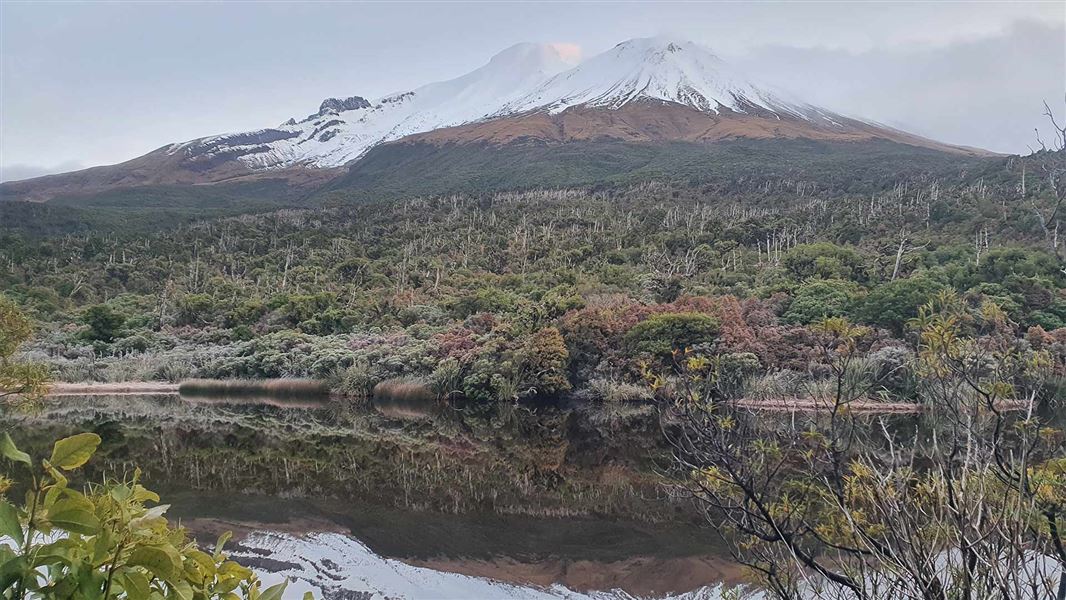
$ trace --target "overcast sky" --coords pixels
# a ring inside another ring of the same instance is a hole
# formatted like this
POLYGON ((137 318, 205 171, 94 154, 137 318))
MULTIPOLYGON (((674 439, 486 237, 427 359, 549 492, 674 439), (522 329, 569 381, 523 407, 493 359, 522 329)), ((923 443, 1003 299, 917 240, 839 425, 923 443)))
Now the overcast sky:
POLYGON ((700 42, 760 80, 788 90, 806 101, 945 141, 1007 152, 1026 152, 1042 122, 1043 99, 1066 113, 1066 2, 690 3, 437 3, 75 2, 25 3, 0 0, 0 179, 13 179, 127 160, 169 143, 219 133, 262 128, 313 112, 324 97, 356 95, 374 97, 457 76, 482 65, 499 50, 521 41, 573 43, 588 57, 628 38, 664 35, 700 42))

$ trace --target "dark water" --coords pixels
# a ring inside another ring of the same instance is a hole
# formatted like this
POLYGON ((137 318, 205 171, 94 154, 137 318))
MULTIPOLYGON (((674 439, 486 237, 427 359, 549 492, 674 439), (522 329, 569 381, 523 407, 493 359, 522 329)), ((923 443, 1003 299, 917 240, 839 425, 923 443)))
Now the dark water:
MULTIPOLYGON (((172 505, 168 515, 206 543, 225 530, 235 531, 240 557, 267 574, 287 577, 326 597, 353 598, 348 592, 391 597, 535 597, 555 584, 571 591, 622 590, 624 594, 651 597, 687 593, 694 598, 718 598, 720 587, 743 580, 716 533, 696 519, 696 512, 658 497, 662 486, 648 476, 661 466, 661 433, 651 413, 638 407, 619 407, 593 415, 557 410, 539 412, 510 408, 497 414, 472 414, 412 399, 351 404, 327 399, 154 395, 129 395, 49 397, 35 412, 4 415, 3 427, 32 455, 45 456, 53 440, 80 431, 96 431, 105 439, 87 474, 88 478, 117 477, 143 467, 145 483, 172 505), (631 483, 633 478, 653 481, 643 488, 631 483)), ((865 415, 863 429, 886 433, 898 443, 923 444, 937 415, 865 415)), ((764 426, 795 430, 824 415, 770 413, 755 415, 764 426)), ((1041 415, 1046 421, 1061 422, 1064 410, 1041 415)))
MULTIPOLYGON (((67 396, 47 399, 36 411, 6 418, 19 445, 39 456, 53 440, 76 431, 95 430, 105 439, 96 461, 105 463, 88 477, 112 476, 135 465, 145 468, 145 483, 172 505, 168 514, 206 542, 224 528, 248 535, 261 531, 300 536, 330 531, 358 541, 378 556, 439 571, 487 577, 526 586, 564 585, 573 590, 622 589, 641 596, 679 593, 740 579, 715 532, 699 527, 690 513, 665 522, 654 523, 616 516, 529 516, 498 511, 409 510, 395 501, 400 493, 417 496, 419 489, 345 494, 339 490, 359 490, 364 467, 354 467, 328 477, 322 473, 336 462, 328 453, 341 449, 373 466, 376 454, 405 454, 407 446, 395 447, 395 439, 408 440, 412 449, 430 441, 446 448, 457 438, 479 440, 484 434, 444 414, 432 403, 341 405, 334 401, 280 398, 179 396, 173 395, 67 396), (251 463, 233 463, 236 456, 250 457, 251 463)), ((544 428, 562 436, 567 420, 555 416, 556 421, 503 426, 493 420, 484 428, 499 434, 485 437, 479 452, 498 452, 504 465, 513 445, 527 445, 537 452, 550 452, 554 447, 543 448, 544 428)), ((452 469, 445 465, 432 494, 491 495, 491 479, 466 481, 462 490, 445 478, 452 469)), ((384 476, 403 480, 409 462, 384 462, 399 472, 384 476)), ((410 469, 417 470, 435 456, 432 452, 412 458, 410 469)), ((272 564, 287 564, 286 550, 272 549, 272 564)), ((543 494, 551 482, 530 486, 543 494)))
POLYGON ((218 494, 171 490, 165 498, 172 506, 169 516, 182 519, 215 519, 236 523, 252 523, 282 530, 296 530, 318 526, 349 533, 383 556, 411 559, 458 558, 487 560, 503 556, 531 561, 554 559, 614 562, 637 556, 674 558, 706 553, 717 554, 722 550, 711 532, 678 523, 653 524, 630 521, 589 518, 543 518, 490 514, 447 514, 406 511, 383 506, 336 500, 293 499, 241 494, 218 494))

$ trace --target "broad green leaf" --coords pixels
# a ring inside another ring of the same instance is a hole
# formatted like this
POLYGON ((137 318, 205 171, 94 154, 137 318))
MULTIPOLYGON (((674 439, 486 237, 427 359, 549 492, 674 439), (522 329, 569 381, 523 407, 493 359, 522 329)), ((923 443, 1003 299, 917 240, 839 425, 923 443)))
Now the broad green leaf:
POLYGON ((191 586, 187 581, 179 580, 172 586, 172 590, 177 598, 180 600, 193 600, 193 590, 191 586))
POLYGON ((48 512, 50 518, 54 513, 72 510, 81 510, 91 512, 95 512, 95 507, 91 501, 81 494, 77 494, 61 498, 53 503, 48 512))
POLYGON ((65 530, 86 535, 92 535, 99 532, 100 524, 99 519, 94 515, 95 508, 91 502, 79 494, 78 496, 69 497, 58 500, 48 509, 48 519, 52 525, 65 530))
POLYGON ((249 577, 253 574, 251 570, 232 560, 227 560, 221 564, 218 570, 218 573, 223 576, 228 576, 235 577, 239 579, 243 579, 249 577))
POLYGON ((167 522, 163 515, 171 505, 158 505, 149 509, 141 516, 130 520, 129 524, 130 530, 148 530, 165 528, 167 522))
MULTIPOLYGON (((42 585, 39 572, 35 570, 27 574, 23 580, 23 584, 26 590, 32 592, 42 590, 42 585)), ((42 597, 40 596, 34 596, 30 593, 29 597, 42 597)))
POLYGON ((70 562, 71 555, 80 555, 82 550, 82 545, 78 542, 69 538, 62 538, 50 543, 35 547, 35 557, 38 562, 50 562, 63 561, 70 562))
POLYGON ((174 549, 157 546, 140 546, 133 551, 126 564, 133 566, 140 566, 145 568, 158 578, 169 581, 179 572, 180 562, 174 549))
POLYGON ((52 525, 60 529, 84 535, 94 535, 99 531, 100 523, 96 516, 90 512, 82 510, 70 510, 50 515, 49 521, 52 525))
MULTIPOLYGON (((18 556, 8 560, 0 565, 0 593, 4 592, 15 584, 23 577, 26 566, 26 557, 18 556)), ((9 596, 4 595, 5 598, 9 596)))
POLYGON ((288 583, 288 579, 263 591, 259 597, 260 600, 282 600, 284 592, 288 583))
POLYGON ((202 586, 205 581, 205 577, 200 565, 186 555, 186 559, 182 562, 183 574, 183 578, 196 586, 202 586))
POLYGON ((82 433, 60 440, 55 443, 49 463, 65 470, 74 469, 84 465, 95 452, 101 441, 100 436, 94 433, 82 433))
MULTIPOLYGON (((100 570, 84 568, 75 571, 78 591, 84 597, 91 597, 99 593, 105 584, 106 578, 100 570)), ((45 595, 44 597, 53 598, 70 597, 75 595, 74 590, 71 590, 63 595, 45 595)), ((65 581, 72 581, 69 577, 65 581)))
POLYGON ((0 536, 6 536, 11 538, 20 547, 23 540, 23 531, 15 507, 6 501, 0 499, 0 536))
POLYGON ((15 445, 9 434, 6 431, 0 438, 0 454, 10 460, 17 462, 21 462, 29 466, 33 465, 32 464, 30 456, 26 453, 19 450, 15 445))
POLYGON ((157 494, 149 490, 138 484, 134 486, 133 495, 134 500, 141 502, 159 502, 160 498, 157 494))
POLYGON ((68 480, 63 476, 61 472, 50 465, 47 461, 43 461, 45 470, 52 476, 55 481, 48 489, 45 495, 42 507, 47 509, 59 499, 60 495, 67 491, 68 480))
POLYGON ((201 570, 206 577, 214 577, 216 570, 216 564, 212 557, 199 549, 193 549, 185 552, 185 556, 191 562, 199 566, 201 570))
POLYGON ((303 600, 314 600, 314 597, 312 593, 312 592, 307 592, 306 591, 303 597, 303 600))
POLYGON ((102 564, 106 562, 110 562, 111 550, 117 545, 111 528, 106 527, 102 527, 100 531, 94 538, 94 542, 92 548, 92 562, 96 564, 102 564))
POLYGON ((121 582, 129 600, 147 600, 151 594, 150 583, 148 577, 138 570, 128 569, 121 574, 121 582))
POLYGON ((130 498, 133 494, 133 491, 127 486, 123 484, 117 484, 109 490, 109 495, 118 502, 123 502, 130 498))
POLYGON ((48 588, 42 591, 50 598, 69 598, 75 595, 78 590, 78 581, 73 578, 65 578, 56 582, 48 588))
POLYGON ((238 577, 232 576, 228 577, 224 576, 220 576, 214 587, 214 592, 217 594, 225 594, 234 590, 240 585, 241 581, 238 577))
POLYGON ((145 518, 140 518, 132 519, 129 523, 129 530, 142 534, 153 531, 160 531, 165 529, 167 525, 167 519, 160 517, 149 517, 145 518))
POLYGON ((216 543, 214 551, 214 559, 217 561, 222 558, 222 554, 224 546, 229 540, 232 536, 232 532, 226 531, 220 535, 216 543))

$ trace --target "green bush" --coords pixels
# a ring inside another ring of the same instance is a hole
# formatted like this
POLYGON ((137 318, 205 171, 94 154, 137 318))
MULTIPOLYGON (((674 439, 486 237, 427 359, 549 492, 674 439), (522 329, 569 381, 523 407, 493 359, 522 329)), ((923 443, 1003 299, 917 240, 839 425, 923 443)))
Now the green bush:
POLYGON ((898 334, 902 333, 908 320, 916 316, 919 307, 924 305, 939 292, 947 288, 943 284, 928 277, 919 275, 911 278, 896 280, 876 287, 867 295, 859 314, 865 322, 883 326, 898 334))
POLYGON ((688 313, 666 313, 653 316, 637 324, 627 332, 625 339, 630 348, 637 352, 650 354, 662 358, 670 357, 674 350, 682 350, 700 345, 714 344, 720 329, 717 319, 707 314, 686 312, 688 313))
POLYGON ((782 264, 796 279, 801 280, 816 277, 828 279, 838 279, 861 280, 865 277, 862 257, 852 249, 826 242, 799 245, 787 252, 783 258, 782 264))
POLYGON ((89 327, 83 334, 84 339, 108 343, 113 341, 119 336, 126 321, 126 317, 105 303, 88 307, 82 314, 82 322, 89 327))
POLYGON ((859 286, 853 282, 836 279, 811 279, 796 288, 792 301, 783 317, 786 322, 808 325, 818 322, 830 317, 839 317, 851 315, 859 294, 859 286))
POLYGON ((200 326, 213 322, 217 308, 214 300, 209 294, 188 294, 179 298, 177 302, 176 325, 195 325, 200 326))

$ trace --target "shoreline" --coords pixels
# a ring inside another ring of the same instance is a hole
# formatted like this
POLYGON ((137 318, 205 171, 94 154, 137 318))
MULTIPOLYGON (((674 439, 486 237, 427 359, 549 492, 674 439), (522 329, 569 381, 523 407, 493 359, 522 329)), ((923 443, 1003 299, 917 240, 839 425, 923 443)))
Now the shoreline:
MULTIPOLYGON (((179 393, 180 383, 164 382, 97 382, 79 383, 60 382, 53 384, 45 396, 52 397, 95 395, 173 395, 179 393)), ((759 400, 741 399, 733 402, 734 406, 755 411, 778 412, 831 412, 833 405, 821 400, 798 398, 783 398, 775 400, 759 400)), ((853 412, 891 414, 911 414, 923 412, 927 407, 921 403, 881 402, 862 400, 855 400, 841 407, 853 412)), ((1005 410, 1017 410, 1024 407, 1019 401, 1002 401, 999 407, 1005 410)), ((263 396, 270 396, 269 392, 264 391, 263 396)), ((336 397, 330 393, 329 398, 336 397)))
MULTIPOLYGON (((833 403, 815 399, 790 398, 774 400, 757 400, 743 399, 733 402, 736 407, 772 412, 831 412, 834 407, 833 403)), ((918 413, 924 411, 925 405, 917 403, 863 401, 855 400, 841 405, 841 408, 855 412, 898 413, 918 413)))
POLYGON ((45 396, 50 397, 80 395, 111 395, 134 394, 138 395, 173 394, 178 394, 179 384, 168 382, 128 382, 106 383, 73 383, 57 382, 52 385, 45 396))
MULTIPOLYGON (((799 398, 783 398, 776 400, 757 400, 743 399, 733 402, 734 406, 754 410, 770 412, 832 412, 834 405, 826 400, 799 398)), ((841 410, 862 413, 897 414, 911 414, 924 412, 929 406, 922 403, 890 402, 881 402, 866 400, 855 400, 840 405, 841 410)), ((997 403, 997 409, 1009 411, 1021 410, 1026 406, 1023 402, 1016 400, 1002 400, 997 403)))

